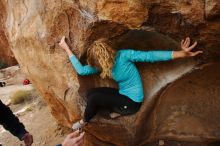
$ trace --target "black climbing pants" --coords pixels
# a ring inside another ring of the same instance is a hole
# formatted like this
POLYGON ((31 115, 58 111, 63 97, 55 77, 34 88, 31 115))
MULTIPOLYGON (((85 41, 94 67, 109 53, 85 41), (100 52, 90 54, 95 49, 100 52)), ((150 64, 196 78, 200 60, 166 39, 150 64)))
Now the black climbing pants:
POLYGON ((120 114, 123 115, 127 115, 136 113, 139 109, 141 105, 141 103, 135 102, 126 96, 120 94, 118 89, 105 87, 98 87, 100 88, 95 88, 91 90, 87 93, 87 104, 84 115, 84 119, 87 123, 88 122, 93 118, 91 117, 95 116, 99 109, 107 109, 111 111, 111 112, 115 112, 120 114))

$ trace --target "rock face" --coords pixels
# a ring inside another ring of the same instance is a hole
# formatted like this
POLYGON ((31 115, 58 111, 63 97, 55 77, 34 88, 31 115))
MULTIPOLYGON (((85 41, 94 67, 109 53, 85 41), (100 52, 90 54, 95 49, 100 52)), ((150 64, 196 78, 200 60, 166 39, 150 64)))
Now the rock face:
POLYGON ((5 4, 4 6, 3 1, 1 1, 0 4, 0 54, 1 58, 0 59, 0 63, 3 63, 10 66, 13 65, 17 64, 17 62, 14 57, 12 51, 10 49, 10 45, 7 38, 6 34, 7 32, 5 27, 5 23, 7 14, 5 7, 5 4))
POLYGON ((2 5, 6 10, 1 18, 4 23, 3 30, 7 32, 8 36, 8 48, 11 48, 19 64, 33 84, 40 92, 51 109, 52 114, 60 124, 71 127, 72 122, 77 120, 82 116, 86 101, 85 94, 89 88, 104 86, 116 87, 116 85, 112 80, 102 79, 98 76, 82 77, 77 75, 70 63, 64 51, 58 47, 58 43, 61 37, 65 35, 70 46, 79 53, 78 56, 84 63, 86 56, 86 52, 96 39, 102 38, 106 38, 111 41, 113 49, 130 48, 141 50, 154 50, 158 49, 163 50, 168 49, 179 50, 178 43, 184 37, 189 36, 199 43, 198 47, 204 51, 203 55, 195 59, 187 59, 162 63, 157 63, 153 64, 145 63, 137 64, 143 81, 145 94, 145 99, 141 108, 137 114, 129 116, 124 116, 114 120, 109 119, 106 115, 98 114, 86 128, 87 133, 85 145, 124 145, 128 146, 143 145, 154 142, 160 139, 169 140, 195 142, 212 142, 219 141, 220 137, 219 132, 219 117, 220 111, 218 106, 220 101, 218 97, 220 90, 218 63, 208 64, 213 62, 217 62, 220 55, 219 46, 220 31, 219 4, 218 0, 185 0, 181 1, 173 0, 97 0, 52 0, 7 0, 3 0, 2 5), (197 65, 209 64, 201 70, 191 71, 197 65))

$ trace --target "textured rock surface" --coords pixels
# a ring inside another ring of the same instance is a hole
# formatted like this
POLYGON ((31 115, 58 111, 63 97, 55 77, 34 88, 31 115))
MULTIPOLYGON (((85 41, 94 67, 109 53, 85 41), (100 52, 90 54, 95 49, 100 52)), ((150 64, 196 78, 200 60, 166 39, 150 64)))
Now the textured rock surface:
POLYGON ((218 0, 185 0, 181 1, 171 0, 116 0, 79 0, 75 1, 69 0, 7 0, 3 0, 3 7, 6 7, 6 11, 1 18, 5 25, 8 36, 8 41, 13 52, 21 67, 34 85, 40 92, 50 107, 53 115, 61 124, 70 127, 72 122, 80 118, 82 114, 86 101, 85 94, 89 88, 103 86, 116 86, 114 82, 110 80, 102 80, 99 76, 85 77, 79 77, 72 68, 64 51, 60 49, 57 43, 64 34, 66 36, 71 47, 76 49, 80 52, 78 56, 83 61, 86 55, 86 51, 91 44, 96 40, 100 38, 106 38, 112 41, 114 49, 127 48, 131 48, 142 50, 169 49, 167 48, 178 49, 178 42, 184 37, 189 36, 199 41, 199 47, 204 51, 204 55, 195 60, 189 59, 180 60, 173 62, 151 64, 147 63, 138 64, 143 81, 145 93, 145 100, 139 112, 134 115, 119 118, 115 120, 110 120, 106 115, 98 114, 86 128, 87 134, 86 140, 86 145, 145 145, 160 139, 181 141, 198 142, 217 141, 220 137, 218 132, 220 125, 218 115, 220 114, 218 109, 219 82, 214 82, 220 79, 219 75, 218 64, 214 64, 201 71, 190 72, 195 66, 198 63, 202 64, 218 60, 220 53, 219 49, 220 43, 220 33, 219 4, 218 0), (206 86, 212 83, 210 90, 206 90, 206 86), (204 78, 197 78, 204 74, 204 78), (190 73, 183 77, 184 73, 190 73), (171 87, 166 85, 172 83, 171 87), (217 73, 212 76, 212 72, 217 73), (210 78, 210 82, 205 81, 210 78))
MULTIPOLYGON (((220 112, 219 107, 219 93, 220 95, 219 86, 220 72, 218 68, 215 68, 220 64, 211 64, 207 66, 201 70, 195 70, 169 85, 160 95, 156 104, 148 120, 150 125, 148 129, 150 136, 144 137, 150 141, 154 141, 160 139, 168 139, 170 140, 177 139, 181 141, 208 142, 219 141, 219 117, 217 116, 220 112)), ((143 133, 143 131, 140 127, 138 131, 139 134, 143 133)), ((139 118, 144 121, 143 117, 139 115, 138 119, 139 118)))
POLYGON ((10 46, 7 38, 6 35, 7 32, 5 28, 5 24, 7 13, 5 8, 5 4, 3 4, 3 1, 0 1, 0 63, 4 63, 10 66, 13 65, 17 64, 17 62, 14 57, 11 50, 10 51, 10 46))

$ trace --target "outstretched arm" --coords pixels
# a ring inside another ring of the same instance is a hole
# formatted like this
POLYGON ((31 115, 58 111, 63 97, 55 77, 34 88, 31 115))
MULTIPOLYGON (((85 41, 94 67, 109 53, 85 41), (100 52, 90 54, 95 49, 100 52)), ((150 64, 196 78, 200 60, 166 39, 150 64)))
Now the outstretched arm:
POLYGON ((98 73, 98 69, 95 68, 88 65, 83 66, 79 61, 75 55, 74 55, 65 41, 65 36, 63 36, 59 44, 67 53, 72 64, 76 71, 79 75, 89 75, 93 74, 98 73))
POLYGON ((195 56, 203 52, 201 51, 192 52, 192 50, 197 44, 197 42, 195 42, 192 46, 188 46, 190 45, 190 39, 188 38, 187 37, 185 41, 184 39, 181 43, 181 47, 183 49, 180 51, 145 51, 127 50, 121 50, 120 52, 123 58, 126 60, 134 62, 153 62, 166 61, 174 59, 189 57, 195 56))

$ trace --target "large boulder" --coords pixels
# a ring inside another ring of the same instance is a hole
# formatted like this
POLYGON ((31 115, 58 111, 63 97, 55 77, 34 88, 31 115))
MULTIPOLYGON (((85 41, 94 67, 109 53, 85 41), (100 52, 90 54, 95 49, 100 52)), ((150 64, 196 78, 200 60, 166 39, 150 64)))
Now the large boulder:
POLYGON ((2 67, 11 66, 17 64, 17 62, 11 50, 10 49, 10 45, 7 38, 7 32, 5 23, 6 19, 7 13, 5 6, 6 5, 2 2, 4 1, 0 1, 0 57, 1 55, 0 62, 0 68, 2 67))
POLYGON ((8 35, 9 48, 12 50, 20 66, 37 89, 38 89, 50 108, 53 115, 61 125, 70 127, 73 122, 81 118, 86 104, 86 99, 85 94, 89 88, 104 86, 117 86, 112 80, 106 79, 101 79, 98 75, 87 77, 78 76, 69 61, 66 54, 58 45, 60 38, 65 35, 70 46, 79 53, 78 56, 83 63, 86 58, 86 51, 92 45, 94 41, 100 38, 106 38, 110 40, 114 49, 129 48, 140 50, 165 50, 170 49, 175 50, 179 49, 179 41, 184 37, 189 36, 200 43, 198 48, 204 50, 204 55, 195 59, 187 59, 153 64, 147 63, 137 64, 143 81, 145 94, 145 99, 139 113, 129 116, 125 116, 112 120, 105 114, 98 114, 86 128, 87 133, 85 145, 145 145, 160 139, 181 141, 200 142, 217 141, 220 137, 217 131, 220 125, 217 118, 219 111, 217 107, 220 99, 216 98, 219 93, 219 82, 215 82, 220 78, 218 75, 212 77, 212 72, 220 72, 216 67, 220 64, 214 64, 203 71, 197 71, 191 72, 196 66, 205 64, 214 61, 218 61, 220 53, 219 49, 220 43, 220 28, 218 0, 211 0, 206 2, 199 0, 186 0, 182 1, 170 0, 141 0, 120 0, 116 1, 98 0, 80 0, 76 1, 68 0, 3 0, 2 6, 6 8, 5 19, 1 19, 8 35), (210 86, 213 90, 208 90, 204 95, 207 78, 216 84, 210 86), (204 72, 209 72, 205 77, 198 80, 197 77, 204 72), (208 107, 202 108, 202 104, 207 102, 208 107), (193 93, 191 88, 202 91, 193 93), (212 101, 207 100, 210 96, 214 97, 212 101), (214 111, 217 112, 214 114, 208 114, 214 111), (200 114, 197 109, 202 109, 200 114), (192 104, 196 105, 192 109, 192 104), (205 120, 206 116, 210 120, 205 120), (215 90, 215 94, 211 93, 215 90))
POLYGON ((195 70, 169 85, 160 95, 159 99, 154 108, 150 117, 151 121, 154 126, 149 126, 152 131, 149 139, 153 140, 160 139, 178 139, 184 141, 190 141, 209 142, 218 141, 220 136, 220 129, 219 124, 220 119, 218 115, 220 114, 220 107, 218 106, 220 103, 219 97, 220 93, 220 70, 216 67, 220 65, 219 63, 213 63, 208 65, 201 69, 195 70))

